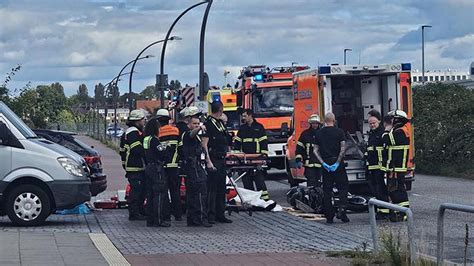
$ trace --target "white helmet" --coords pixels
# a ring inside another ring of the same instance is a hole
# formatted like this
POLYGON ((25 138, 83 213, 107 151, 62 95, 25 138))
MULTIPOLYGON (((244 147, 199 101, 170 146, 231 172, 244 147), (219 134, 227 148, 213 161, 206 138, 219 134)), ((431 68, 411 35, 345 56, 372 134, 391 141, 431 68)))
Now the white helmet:
POLYGON ((188 117, 198 115, 200 113, 199 109, 195 106, 188 106, 190 107, 186 107, 179 113, 184 117, 188 117))
POLYGON ((317 123, 321 123, 320 118, 318 114, 313 114, 309 117, 308 122, 308 123, 312 124, 317 123))
POLYGON ((141 120, 145 118, 145 112, 141 109, 131 110, 129 117, 128 118, 129 121, 137 121, 141 120))
POLYGON ((167 109, 160 109, 156 112, 156 116, 159 117, 168 117, 168 118, 170 117, 169 112, 167 109))
POLYGON ((388 114, 388 115, 393 117, 396 118, 403 118, 408 120, 408 116, 407 115, 404 111, 400 110, 397 109, 397 110, 390 111, 388 114))

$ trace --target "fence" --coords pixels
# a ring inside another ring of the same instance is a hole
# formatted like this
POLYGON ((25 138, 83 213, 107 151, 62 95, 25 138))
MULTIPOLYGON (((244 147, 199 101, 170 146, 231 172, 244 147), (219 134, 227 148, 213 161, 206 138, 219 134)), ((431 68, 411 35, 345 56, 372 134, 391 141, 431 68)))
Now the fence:
POLYGON ((438 266, 443 264, 444 260, 444 218, 445 210, 448 209, 457 211, 464 212, 474 213, 474 206, 465 205, 448 203, 444 203, 440 205, 438 213, 438 217, 437 240, 437 264, 438 266))
POLYGON ((410 255, 411 265, 414 265, 416 261, 416 249, 414 237, 414 229, 413 214, 409 208, 403 207, 383 201, 378 200, 373 198, 368 201, 369 207, 369 214, 370 218, 371 230, 373 242, 374 251, 377 252, 379 251, 378 241, 378 237, 376 225, 375 205, 390 209, 396 211, 402 212, 406 214, 408 218, 408 232, 410 255))

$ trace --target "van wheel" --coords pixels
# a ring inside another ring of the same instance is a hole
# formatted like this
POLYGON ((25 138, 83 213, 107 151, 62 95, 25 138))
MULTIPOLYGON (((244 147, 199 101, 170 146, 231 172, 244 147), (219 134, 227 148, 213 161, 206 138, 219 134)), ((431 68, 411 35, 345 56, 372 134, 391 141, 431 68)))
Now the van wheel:
POLYGON ((51 204, 50 199, 45 191, 39 187, 34 185, 27 184, 23 185, 20 185, 9 192, 6 201, 6 205, 5 207, 7 215, 13 224, 21 226, 34 226, 43 224, 44 222, 51 212, 51 204))

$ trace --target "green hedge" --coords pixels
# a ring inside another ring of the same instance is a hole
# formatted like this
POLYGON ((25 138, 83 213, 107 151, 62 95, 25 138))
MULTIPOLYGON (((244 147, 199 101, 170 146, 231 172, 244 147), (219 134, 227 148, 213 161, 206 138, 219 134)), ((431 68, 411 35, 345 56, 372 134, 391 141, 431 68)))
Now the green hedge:
POLYGON ((432 83, 421 86, 415 86, 413 89, 413 98, 414 112, 413 119, 415 138, 415 148, 416 152, 415 159, 417 172, 429 174, 474 178, 474 164, 473 160, 474 144, 474 90, 468 89, 462 86, 451 84, 432 83))

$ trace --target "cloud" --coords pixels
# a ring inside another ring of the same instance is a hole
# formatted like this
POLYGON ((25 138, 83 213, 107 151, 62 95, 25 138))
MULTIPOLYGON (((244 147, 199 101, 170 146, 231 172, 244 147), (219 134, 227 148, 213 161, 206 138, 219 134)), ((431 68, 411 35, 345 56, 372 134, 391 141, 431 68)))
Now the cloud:
MULTIPOLYGON (((360 58, 362 63, 412 62, 415 68, 421 65, 421 38, 420 25, 429 24, 434 27, 426 30, 425 62, 428 67, 466 69, 474 57, 473 47, 474 23, 472 15, 474 3, 468 0, 415 2, 409 0, 391 1, 329 1, 297 0, 265 1, 243 0, 236 1, 214 0, 207 25, 205 53, 205 70, 209 73, 211 84, 223 85, 224 81, 223 69, 231 70, 227 80, 233 85, 241 67, 250 64, 265 64, 269 66, 289 65, 293 62, 314 67, 319 64, 342 63, 344 47, 353 49, 347 55, 348 64, 357 64, 360 58)), ((90 91, 96 82, 107 83, 148 44, 163 38, 172 22, 182 11, 196 2, 191 0, 169 1, 143 0, 86 0, 82 1, 70 0, 59 1, 53 0, 22 0, 10 1, 0 0, 0 15, 2 22, 0 29, 0 71, 5 71, 20 62, 24 67, 15 78, 19 85, 31 80, 34 86, 40 83, 47 84, 57 81, 68 84, 65 88, 67 94, 76 93, 78 84, 85 83, 90 91)), ((172 34, 180 36, 184 40, 168 42, 165 60, 165 71, 170 79, 178 79, 183 83, 194 84, 198 82, 199 57, 199 35, 203 13, 205 6, 200 6, 186 14, 176 25, 172 34)), ((133 81, 134 91, 155 83, 155 76, 159 71, 161 48, 160 43, 150 48, 145 54, 155 54, 155 58, 139 61, 133 81)), ((128 91, 127 81, 120 81, 121 92, 128 91)))

